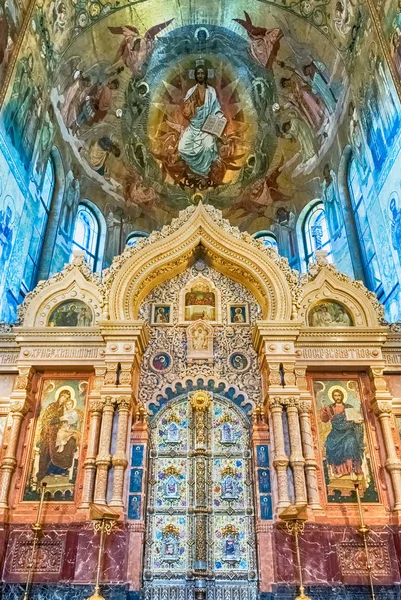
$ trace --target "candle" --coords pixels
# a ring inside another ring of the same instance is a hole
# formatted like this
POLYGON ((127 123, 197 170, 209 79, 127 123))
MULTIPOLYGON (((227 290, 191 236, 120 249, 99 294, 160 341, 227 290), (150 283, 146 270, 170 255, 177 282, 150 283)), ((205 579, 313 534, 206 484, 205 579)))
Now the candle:
POLYGON ((40 525, 40 521, 43 508, 44 498, 45 493, 47 484, 44 482, 43 481, 42 486, 40 502, 38 509, 37 517, 36 522, 36 526, 40 525))

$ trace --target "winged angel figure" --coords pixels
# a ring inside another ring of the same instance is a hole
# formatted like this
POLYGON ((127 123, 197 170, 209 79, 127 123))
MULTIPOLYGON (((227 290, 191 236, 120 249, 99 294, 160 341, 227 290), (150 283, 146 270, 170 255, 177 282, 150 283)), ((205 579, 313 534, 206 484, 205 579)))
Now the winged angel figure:
POLYGON ((281 29, 277 28, 268 29, 263 27, 257 26, 253 24, 249 15, 246 11, 244 11, 245 19, 234 18, 233 20, 240 24, 247 32, 250 39, 250 53, 259 64, 267 69, 271 69, 277 57, 278 52, 280 48, 280 41, 283 36, 281 29))
POLYGON ((175 19, 171 19, 154 26, 147 30, 145 34, 141 35, 136 27, 129 25, 108 27, 109 31, 113 34, 120 35, 124 35, 117 52, 114 63, 122 61, 134 75, 140 73, 143 65, 152 52, 154 47, 156 35, 166 28, 175 19))

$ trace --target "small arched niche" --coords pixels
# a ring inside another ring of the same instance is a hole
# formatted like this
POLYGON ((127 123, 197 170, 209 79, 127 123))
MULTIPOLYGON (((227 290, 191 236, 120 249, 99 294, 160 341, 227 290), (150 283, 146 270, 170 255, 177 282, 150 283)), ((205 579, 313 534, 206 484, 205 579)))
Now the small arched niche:
POLYGON ((350 327, 354 326, 353 318, 350 312, 342 303, 332 300, 325 300, 316 303, 308 309, 307 320, 307 324, 311 327, 350 327))
POLYGON ((92 309, 84 302, 78 299, 69 299, 63 301, 53 308, 49 316, 47 325, 51 327, 88 327, 93 325, 94 318, 92 309))
POLYGON ((203 276, 199 276, 189 282, 183 289, 180 294, 179 319, 180 324, 187 325, 195 322, 200 319, 212 324, 221 324, 221 294, 212 281, 203 276))

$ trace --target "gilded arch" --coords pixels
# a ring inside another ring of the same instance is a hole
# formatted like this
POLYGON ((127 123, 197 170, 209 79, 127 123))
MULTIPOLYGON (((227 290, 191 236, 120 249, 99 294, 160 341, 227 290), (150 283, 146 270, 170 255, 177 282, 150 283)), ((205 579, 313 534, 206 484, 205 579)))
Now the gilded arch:
POLYGON ((127 248, 121 256, 116 258, 104 277, 104 292, 108 301, 108 314, 112 321, 131 319, 136 319, 141 302, 155 286, 185 270, 193 261, 199 250, 215 269, 235 281, 243 283, 259 302, 264 319, 284 321, 290 320, 293 313, 293 307, 298 291, 298 274, 290 268, 287 260, 282 258, 272 249, 266 249, 262 243, 255 240, 247 233, 242 233, 221 217, 221 212, 200 202, 197 207, 191 207, 181 212, 179 218, 173 220, 171 225, 163 228, 161 232, 153 234, 132 248, 127 248))

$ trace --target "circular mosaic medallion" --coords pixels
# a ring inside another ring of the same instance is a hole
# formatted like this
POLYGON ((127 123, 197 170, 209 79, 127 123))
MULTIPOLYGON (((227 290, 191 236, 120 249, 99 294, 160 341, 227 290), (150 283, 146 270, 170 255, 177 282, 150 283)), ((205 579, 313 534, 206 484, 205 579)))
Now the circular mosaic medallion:
POLYGON ((235 352, 230 355, 228 359, 229 365, 232 369, 238 372, 244 372, 249 369, 250 365, 250 361, 248 357, 243 353, 239 352, 235 352))
POLYGON ((171 369, 172 365, 172 359, 170 355, 165 352, 159 352, 155 354, 150 358, 150 367, 154 372, 159 373, 164 373, 171 369))

